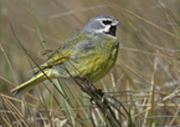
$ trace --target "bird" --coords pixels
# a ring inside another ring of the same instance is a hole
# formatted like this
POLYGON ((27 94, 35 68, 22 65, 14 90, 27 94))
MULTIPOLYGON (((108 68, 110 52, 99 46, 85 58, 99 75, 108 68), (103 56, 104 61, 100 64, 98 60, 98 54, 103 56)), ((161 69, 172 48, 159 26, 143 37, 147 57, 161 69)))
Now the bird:
POLYGON ((116 35, 117 26, 121 23, 112 16, 106 14, 102 14, 94 17, 89 20, 80 31, 76 33, 70 37, 63 43, 61 47, 56 50, 45 62, 38 67, 32 70, 36 72, 32 78, 11 90, 12 93, 15 93, 16 98, 20 98, 24 94, 32 89, 40 83, 47 79, 47 75, 50 79, 54 78, 58 78, 64 81, 68 84, 75 84, 74 80, 81 81, 82 78, 86 77, 93 83, 101 79, 111 70, 114 65, 117 58, 119 47, 119 41, 116 35))

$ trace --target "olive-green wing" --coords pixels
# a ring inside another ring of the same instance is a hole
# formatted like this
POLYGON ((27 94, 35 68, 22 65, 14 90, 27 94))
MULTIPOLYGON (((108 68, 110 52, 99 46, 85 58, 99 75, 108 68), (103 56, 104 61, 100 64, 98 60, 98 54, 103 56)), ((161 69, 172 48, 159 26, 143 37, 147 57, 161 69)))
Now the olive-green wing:
POLYGON ((54 65, 60 64, 68 60, 68 57, 72 55, 75 52, 81 49, 79 49, 80 47, 79 48, 78 43, 81 43, 87 40, 87 33, 83 32, 79 32, 75 34, 65 41, 65 43, 61 46, 63 47, 61 47, 50 56, 45 63, 40 66, 43 68, 45 68, 50 67, 54 65))

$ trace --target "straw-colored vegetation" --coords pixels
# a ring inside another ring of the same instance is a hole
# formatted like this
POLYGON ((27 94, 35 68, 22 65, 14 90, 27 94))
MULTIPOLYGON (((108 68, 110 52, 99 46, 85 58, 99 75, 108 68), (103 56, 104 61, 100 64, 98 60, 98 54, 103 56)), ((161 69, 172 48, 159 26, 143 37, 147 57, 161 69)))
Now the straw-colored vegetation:
POLYGON ((15 126, 21 127, 28 126, 37 127, 41 126, 50 127, 69 127, 73 126, 82 127, 102 127, 107 125, 111 126, 130 127, 134 126, 139 127, 176 127, 180 126, 180 77, 180 18, 179 14, 180 10, 180 1, 176 0, 108 0, 39 0, 2 0, 0 6, 1 11, 0 26, 0 122, 0 127, 15 126), (113 70, 100 81, 94 84, 95 87, 89 88, 84 87, 80 84, 75 86, 69 85, 55 79, 53 83, 47 80, 27 94, 20 100, 15 98, 10 91, 11 89, 30 78, 33 74, 30 70, 38 64, 43 63, 51 52, 56 50, 70 36, 81 29, 90 18, 99 14, 108 14, 113 16, 122 23, 118 28, 117 35, 120 41, 120 50, 116 64, 113 70), (105 96, 101 96, 102 92, 96 89, 102 89, 105 96), (88 92, 82 92, 81 88, 88 92))

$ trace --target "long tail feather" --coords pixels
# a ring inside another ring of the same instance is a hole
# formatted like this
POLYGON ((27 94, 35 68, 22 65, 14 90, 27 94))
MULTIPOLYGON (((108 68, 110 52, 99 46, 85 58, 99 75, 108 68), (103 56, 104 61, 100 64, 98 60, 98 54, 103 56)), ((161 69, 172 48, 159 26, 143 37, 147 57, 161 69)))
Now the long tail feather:
MULTIPOLYGON (((11 92, 15 93, 17 99, 18 98, 19 98, 27 92, 34 88, 34 87, 46 79, 46 76, 41 72, 37 73, 36 75, 26 82, 22 84, 11 90, 11 92)), ((46 74, 48 74, 49 70, 47 70, 43 72, 46 74)))

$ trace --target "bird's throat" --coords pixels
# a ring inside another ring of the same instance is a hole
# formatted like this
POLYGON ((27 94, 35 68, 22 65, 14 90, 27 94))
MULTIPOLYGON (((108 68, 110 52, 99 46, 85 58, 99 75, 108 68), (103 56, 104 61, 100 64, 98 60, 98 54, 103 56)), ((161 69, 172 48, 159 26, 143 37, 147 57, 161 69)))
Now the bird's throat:
POLYGON ((108 32, 105 32, 105 34, 108 34, 112 36, 116 36, 116 26, 111 26, 108 32))

